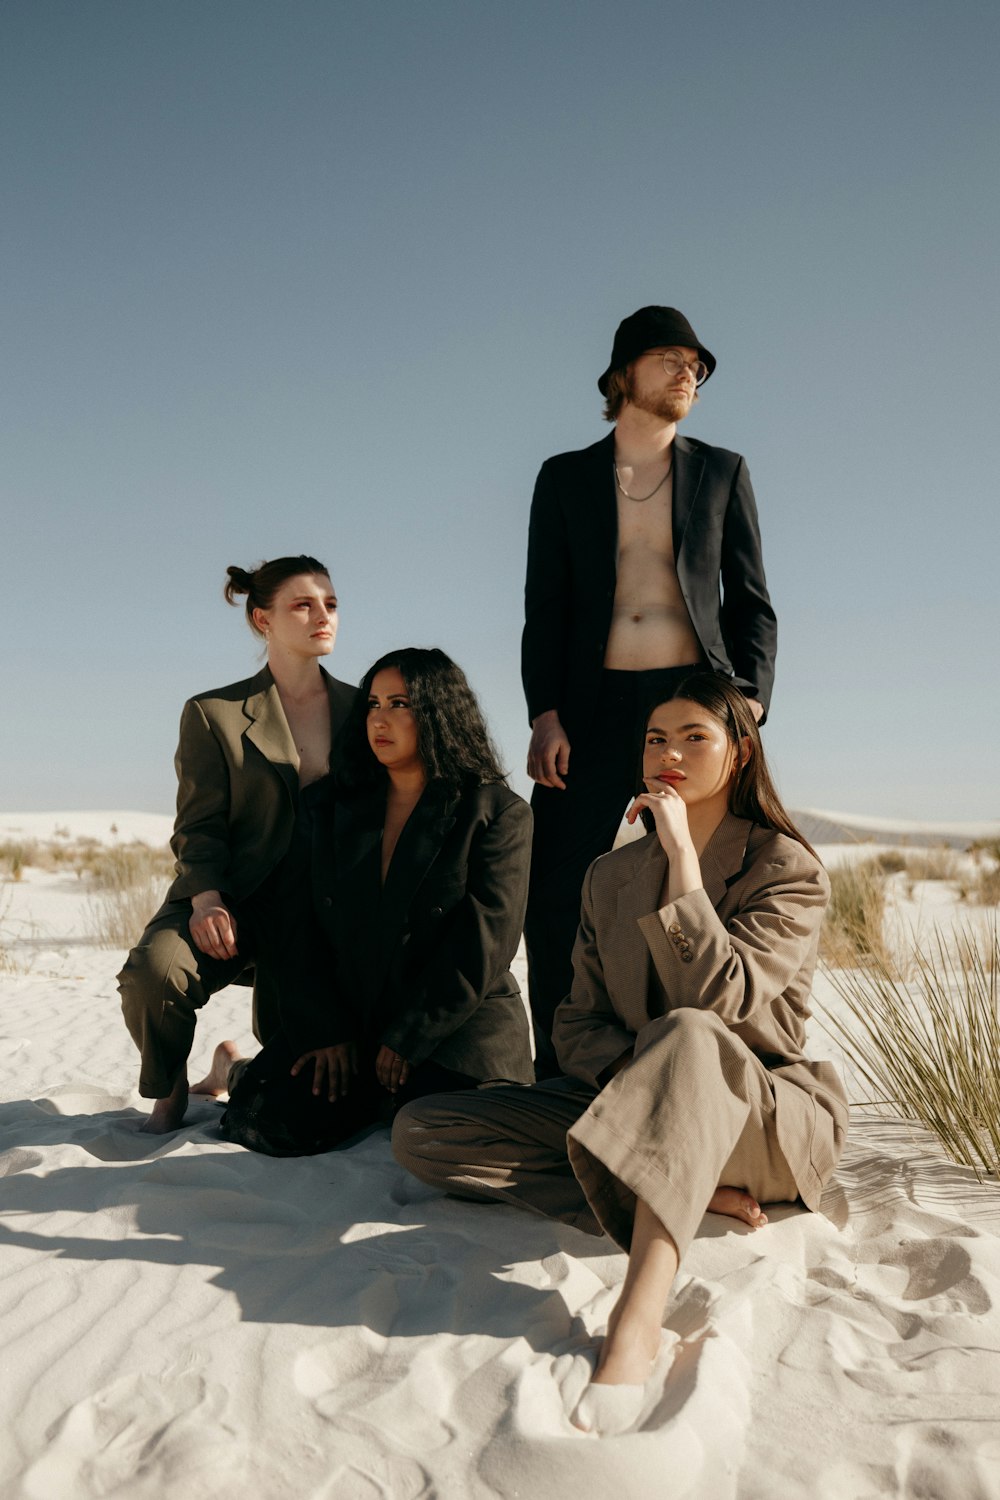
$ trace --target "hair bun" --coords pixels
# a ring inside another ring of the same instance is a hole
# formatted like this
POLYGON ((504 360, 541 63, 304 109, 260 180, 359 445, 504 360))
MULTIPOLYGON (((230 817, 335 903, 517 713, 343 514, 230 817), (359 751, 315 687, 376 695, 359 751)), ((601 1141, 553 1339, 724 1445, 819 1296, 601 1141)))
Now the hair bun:
POLYGON ((238 595, 251 595, 253 591, 254 574, 241 567, 236 565, 229 565, 227 569, 227 581, 224 587, 224 596, 231 605, 235 603, 238 595))

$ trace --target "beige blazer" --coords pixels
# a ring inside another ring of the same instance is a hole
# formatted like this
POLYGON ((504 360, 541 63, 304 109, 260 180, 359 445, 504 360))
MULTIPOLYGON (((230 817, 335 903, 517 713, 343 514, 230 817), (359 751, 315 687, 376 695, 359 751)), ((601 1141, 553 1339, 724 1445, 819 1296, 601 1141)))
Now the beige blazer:
POLYGON ((770 1070, 775 1089, 777 1137, 805 1204, 814 1209, 840 1155, 847 1124, 846 1096, 833 1066, 805 1059, 805 1031, 821 926, 831 887, 819 861, 794 839, 728 814, 700 857, 704 887, 658 909, 667 860, 654 833, 601 857, 590 867, 583 887, 581 923, 575 947, 573 991, 556 1011, 553 1041, 563 1070, 601 1088, 601 1073, 627 1050, 642 1045, 643 1027, 669 1011, 684 1006, 713 1010, 770 1070))
MULTIPOLYGON (((298 753, 271 673, 267 666, 253 677, 191 698, 183 708, 175 764, 178 778, 177 813, 171 846, 176 857, 176 877, 167 894, 166 901, 189 898, 205 890, 219 890, 238 902, 253 893, 287 851, 294 825, 298 792, 298 753)), ((323 672, 330 700, 332 741, 331 766, 336 758, 336 741, 358 691, 323 672)))

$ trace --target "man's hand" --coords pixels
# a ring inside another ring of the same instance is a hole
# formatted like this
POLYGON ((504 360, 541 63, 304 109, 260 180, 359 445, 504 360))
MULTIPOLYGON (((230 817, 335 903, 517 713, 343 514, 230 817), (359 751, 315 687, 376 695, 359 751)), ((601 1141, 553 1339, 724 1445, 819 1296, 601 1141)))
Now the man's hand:
POLYGON ((375 1070, 379 1083, 394 1095, 407 1081, 410 1071, 408 1062, 392 1049, 383 1044, 380 1048, 375 1061, 375 1070))
POLYGON ((352 1078, 357 1075, 358 1069, 356 1046, 352 1043, 343 1043, 332 1046, 312 1049, 301 1055, 290 1070, 292 1076, 296 1076, 311 1058, 314 1062, 312 1094, 318 1096, 326 1089, 328 1099, 332 1103, 349 1093, 352 1078))
POLYGON ((207 955, 220 960, 230 959, 237 955, 236 922, 217 890, 198 893, 192 900, 192 915, 189 922, 189 929, 196 947, 207 955))
POLYGON ((568 773, 571 749, 569 741, 559 719, 558 713, 554 708, 539 715, 532 722, 532 735, 527 756, 527 772, 531 779, 543 786, 565 790, 565 782, 562 778, 568 773))
POLYGON ((753 698, 748 698, 747 702, 754 716, 755 721, 759 724, 764 714, 764 709, 762 704, 757 700, 753 698))

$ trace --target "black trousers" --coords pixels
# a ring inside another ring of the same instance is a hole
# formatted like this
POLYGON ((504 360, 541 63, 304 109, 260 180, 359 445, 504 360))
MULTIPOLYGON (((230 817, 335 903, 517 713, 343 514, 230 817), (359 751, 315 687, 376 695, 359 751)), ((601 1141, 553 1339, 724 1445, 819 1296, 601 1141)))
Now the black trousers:
POLYGON ((559 1072, 551 1040, 554 1011, 572 987, 572 951, 579 922, 581 888, 589 864, 612 846, 626 808, 641 785, 640 775, 643 733, 650 709, 670 698, 681 681, 699 667, 695 665, 632 672, 604 670, 594 713, 584 731, 570 732, 571 751, 565 791, 536 785, 531 800, 534 822, 531 871, 525 933, 528 962, 529 992, 536 1047, 536 1076, 541 1080, 559 1072))
POLYGON ((229 1075, 229 1103, 219 1126, 224 1139, 264 1154, 280 1156, 309 1155, 336 1149, 373 1124, 390 1123, 399 1107, 429 1094, 476 1089, 479 1081, 428 1060, 412 1068, 406 1083, 393 1096, 378 1083, 374 1071, 375 1047, 360 1047, 359 1071, 345 1096, 331 1103, 326 1095, 312 1094, 313 1070, 311 1063, 293 1078, 290 1071, 298 1054, 281 1031, 269 1039, 255 1058, 234 1063, 229 1075))

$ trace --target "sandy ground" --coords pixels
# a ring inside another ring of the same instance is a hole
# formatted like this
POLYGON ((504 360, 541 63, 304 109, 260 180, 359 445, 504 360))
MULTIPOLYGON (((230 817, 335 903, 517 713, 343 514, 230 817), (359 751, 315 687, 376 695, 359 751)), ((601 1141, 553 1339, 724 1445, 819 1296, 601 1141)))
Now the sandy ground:
MULTIPOLYGON (((398 1169, 380 1131, 345 1152, 290 1162, 254 1156, 217 1138, 218 1104, 197 1100, 182 1131, 159 1140, 137 1134, 136 1054, 120 1020, 114 977, 123 955, 92 947, 78 879, 29 869, 20 883, 0 883, 0 938, 8 967, 0 976, 0 1207, 0 1338, 5 1439, 0 1450, 0 1496, 39 1499, 189 1500, 193 1496, 262 1500, 478 1500, 697 1497, 701 1500, 865 1500, 883 1496, 967 1500, 1000 1495, 1000 1187, 977 1182, 900 1124, 856 1113, 850 1145, 818 1215, 779 1207, 761 1233, 709 1215, 680 1274, 666 1321, 682 1338, 678 1357, 635 1434, 600 1441, 575 1432, 564 1409, 587 1376, 586 1354, 613 1303, 626 1263, 612 1244, 508 1209, 444 1200, 398 1169)), ((218 995, 202 1019, 192 1077, 224 1035, 250 1046, 247 990, 218 995)), ((939 909, 918 887, 911 916, 939 909)), ((814 1054, 832 1056, 832 1044, 816 1029, 814 1054)))

